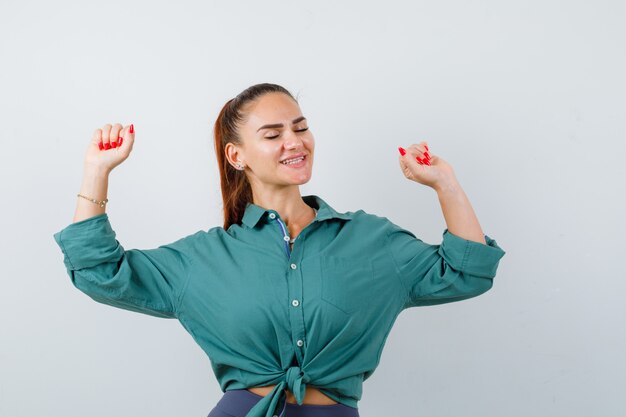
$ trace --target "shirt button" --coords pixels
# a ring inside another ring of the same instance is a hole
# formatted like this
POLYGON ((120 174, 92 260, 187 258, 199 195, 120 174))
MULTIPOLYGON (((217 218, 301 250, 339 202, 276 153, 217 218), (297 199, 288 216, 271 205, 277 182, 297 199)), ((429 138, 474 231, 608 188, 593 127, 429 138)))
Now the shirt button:
POLYGON ((296 299, 295 298, 292 302, 292 305, 296 307, 299 305, 299 301, 296 299))
POLYGON ((290 241, 290 236, 284 236, 284 240, 286 241, 290 241))
POLYGON ((292 262, 291 267, 291 268, 295 270, 297 268, 296 264, 293 264, 292 262))
POLYGON ((299 347, 303 346, 303 341, 301 340, 297 340, 297 342, 296 342, 299 347))
POLYGON ((271 219, 275 219, 276 216, 275 213, 270 213, 269 216, 271 219))

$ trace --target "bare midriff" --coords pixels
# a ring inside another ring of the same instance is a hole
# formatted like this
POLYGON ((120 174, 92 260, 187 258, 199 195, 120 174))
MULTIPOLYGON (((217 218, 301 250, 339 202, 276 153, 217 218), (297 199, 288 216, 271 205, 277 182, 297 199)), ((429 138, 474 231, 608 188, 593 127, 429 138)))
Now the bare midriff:
MULTIPOLYGON (((313 386, 307 385, 304 399, 303 400, 303 404, 321 405, 328 405, 337 404, 337 402, 324 394, 313 386)), ((264 397, 271 392, 276 385, 270 385, 268 386, 247 388, 247 390, 264 397)), ((297 404, 295 397, 289 390, 285 389, 288 403, 297 404)))

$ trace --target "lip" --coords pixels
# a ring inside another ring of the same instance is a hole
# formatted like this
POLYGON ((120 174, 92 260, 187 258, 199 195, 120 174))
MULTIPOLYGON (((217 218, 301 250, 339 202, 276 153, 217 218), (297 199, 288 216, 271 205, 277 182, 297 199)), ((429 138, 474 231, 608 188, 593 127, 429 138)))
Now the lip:
POLYGON ((279 161, 281 164, 286 160, 293 159, 301 157, 304 157, 306 160, 307 154, 303 153, 298 153, 300 154, 294 154, 296 155, 289 156, 279 161))

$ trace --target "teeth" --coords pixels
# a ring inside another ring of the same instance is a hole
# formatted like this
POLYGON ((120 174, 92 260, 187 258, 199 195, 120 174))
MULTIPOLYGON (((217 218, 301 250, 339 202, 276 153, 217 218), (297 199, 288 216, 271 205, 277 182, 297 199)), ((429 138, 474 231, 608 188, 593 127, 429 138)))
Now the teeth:
POLYGON ((298 158, 287 160, 282 162, 283 164, 287 164, 296 163, 304 159, 304 157, 300 157, 298 158))

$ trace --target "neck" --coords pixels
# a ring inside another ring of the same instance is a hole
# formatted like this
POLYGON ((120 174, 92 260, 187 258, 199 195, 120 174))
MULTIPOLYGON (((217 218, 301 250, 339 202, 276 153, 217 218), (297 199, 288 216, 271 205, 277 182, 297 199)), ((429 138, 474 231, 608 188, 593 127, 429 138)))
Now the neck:
POLYGON ((253 203, 266 209, 272 209, 278 212, 284 223, 288 226, 292 223, 297 223, 303 219, 309 219, 313 214, 313 209, 305 203, 300 194, 298 187, 290 187, 285 190, 259 195, 253 193, 253 203))

